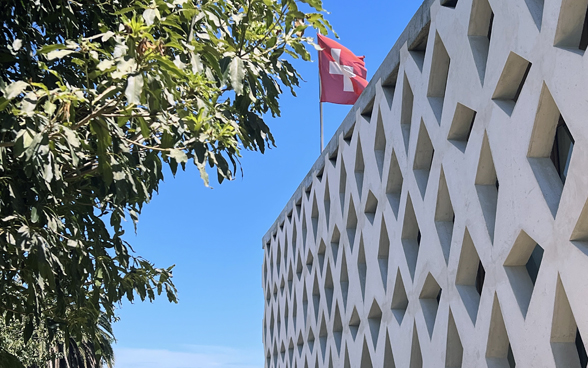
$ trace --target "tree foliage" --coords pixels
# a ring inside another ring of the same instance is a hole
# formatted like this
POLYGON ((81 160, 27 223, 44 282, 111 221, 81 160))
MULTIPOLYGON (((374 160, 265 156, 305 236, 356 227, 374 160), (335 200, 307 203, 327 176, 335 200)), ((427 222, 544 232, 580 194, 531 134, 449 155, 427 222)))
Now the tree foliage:
POLYGON ((18 357, 25 366, 36 364, 34 359, 54 362, 73 350, 89 356, 76 365, 112 362, 110 323, 116 319, 114 307, 122 300, 151 300, 163 292, 171 302, 176 302, 176 290, 171 280, 171 268, 159 268, 136 254, 124 239, 122 221, 128 217, 136 224, 143 205, 149 201, 163 179, 164 166, 170 166, 172 173, 192 162, 208 185, 207 167, 216 171, 219 182, 233 177, 242 149, 263 151, 275 143, 263 115, 280 116, 278 99, 284 87, 293 93, 300 77, 286 57, 311 60, 305 45, 314 43, 302 33, 310 26, 325 34, 330 28, 319 0, 28 0, 16 0, 0 8, 0 168, 0 310, 6 327, 20 326, 12 335, 0 334, 0 365, 18 357), (25 350, 40 352, 36 357, 26 358, 25 350))

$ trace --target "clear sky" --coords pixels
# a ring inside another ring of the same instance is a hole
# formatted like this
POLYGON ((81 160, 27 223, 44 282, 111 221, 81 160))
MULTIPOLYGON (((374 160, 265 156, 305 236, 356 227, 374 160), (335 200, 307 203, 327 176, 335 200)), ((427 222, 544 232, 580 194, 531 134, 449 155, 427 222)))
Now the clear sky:
MULTIPOLYGON (((256 152, 245 152, 241 161, 243 172, 233 181, 205 188, 194 166, 174 177, 169 173, 158 194, 144 209, 139 222, 137 236, 131 230, 126 237, 138 254, 162 267, 175 264, 174 281, 179 291, 179 304, 169 304, 163 294, 155 303, 124 303, 119 311, 120 321, 115 324, 117 368, 263 368, 264 360, 261 330, 264 298, 262 292, 261 274, 263 254, 261 239, 279 214, 319 155, 318 64, 313 50, 313 63, 295 62, 295 66, 304 78, 295 98, 286 93, 281 100, 282 117, 267 120, 278 145, 264 154, 256 152)), ((375 72, 422 2, 417 0, 324 0, 324 7, 331 13, 327 16, 340 37, 338 41, 357 55, 365 55, 369 79, 375 72)), ((349 111, 350 106, 324 104, 325 146, 349 111)))

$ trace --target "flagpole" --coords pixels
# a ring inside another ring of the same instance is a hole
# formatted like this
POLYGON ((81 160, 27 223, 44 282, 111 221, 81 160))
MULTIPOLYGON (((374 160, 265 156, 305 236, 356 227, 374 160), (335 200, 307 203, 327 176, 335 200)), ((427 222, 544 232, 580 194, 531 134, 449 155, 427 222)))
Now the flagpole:
MULTIPOLYGON (((320 152, 322 153, 324 149, 323 128, 323 106, 321 101, 322 89, 322 84, 320 72, 320 51, 318 51, 319 66, 318 70, 319 82, 319 100, 320 122, 320 152)), ((317 45, 318 43, 318 33, 317 35, 317 45)))
POLYGON ((323 107, 322 102, 319 102, 320 106, 320 145, 321 153, 323 152, 324 146, 324 142, 323 123, 323 107))

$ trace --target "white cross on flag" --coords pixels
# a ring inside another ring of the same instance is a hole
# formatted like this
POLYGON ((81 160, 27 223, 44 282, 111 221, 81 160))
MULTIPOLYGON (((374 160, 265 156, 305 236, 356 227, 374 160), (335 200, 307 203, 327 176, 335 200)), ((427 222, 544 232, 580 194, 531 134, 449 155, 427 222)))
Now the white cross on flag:
POLYGON ((319 34, 318 37, 318 44, 322 49, 319 53, 319 70, 321 86, 320 102, 328 102, 340 104, 354 104, 361 93, 369 83, 366 79, 367 71, 362 57, 355 56, 352 52, 338 43, 330 39, 319 34))

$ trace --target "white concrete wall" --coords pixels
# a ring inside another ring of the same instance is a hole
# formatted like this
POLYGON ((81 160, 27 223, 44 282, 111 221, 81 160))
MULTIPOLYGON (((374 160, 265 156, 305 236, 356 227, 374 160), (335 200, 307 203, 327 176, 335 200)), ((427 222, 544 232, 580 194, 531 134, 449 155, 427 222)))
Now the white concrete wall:
POLYGON ((588 343, 588 60, 578 47, 588 0, 458 0, 455 9, 440 5, 440 0, 426 0, 334 137, 264 239, 263 289, 266 297, 263 333, 267 367, 512 367, 580 367, 576 331, 588 343), (575 140, 567 178, 564 186, 549 158, 560 113, 575 140), (534 286, 525 265, 537 243, 545 251, 534 286), (409 51, 418 41, 420 33, 427 38, 426 52, 409 51), (486 274, 480 296, 476 288, 480 261, 486 274), (530 62, 528 74, 516 103, 513 99, 530 62), (490 43, 487 38, 491 10, 494 14, 490 43), (474 112, 473 128, 467 139, 474 112))

